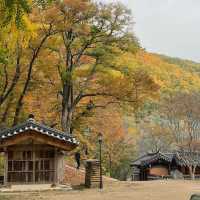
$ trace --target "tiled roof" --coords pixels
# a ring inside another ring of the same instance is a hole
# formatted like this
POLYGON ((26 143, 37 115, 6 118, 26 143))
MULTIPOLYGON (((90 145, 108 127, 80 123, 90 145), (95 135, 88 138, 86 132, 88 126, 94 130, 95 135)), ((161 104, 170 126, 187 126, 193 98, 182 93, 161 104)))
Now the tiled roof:
POLYGON ((171 163, 173 159, 177 164, 181 166, 185 166, 189 163, 194 163, 199 166, 200 166, 200 153, 198 152, 182 152, 176 151, 178 152, 170 153, 165 153, 161 152, 153 153, 148 153, 142 156, 136 160, 131 163, 131 166, 144 166, 155 162, 159 160, 163 160, 170 163, 171 163))
POLYGON ((58 130, 54 129, 42 124, 38 123, 33 119, 28 119, 27 121, 23 123, 13 127, 9 129, 6 129, 2 131, 0 131, 0 141, 4 141, 3 140, 13 136, 16 135, 23 133, 26 131, 28 131, 32 130, 44 135, 47 135, 51 137, 55 138, 59 140, 64 141, 67 143, 71 143, 75 145, 78 145, 79 143, 72 135, 62 132, 58 130))
POLYGON ((135 166, 133 165, 137 166, 149 164, 160 159, 165 160, 167 162, 171 162, 174 156, 174 154, 172 153, 166 153, 159 152, 155 153, 148 153, 142 156, 136 160, 131 163, 132 166, 135 166))
POLYGON ((180 152, 177 152, 175 157, 176 161, 179 165, 187 166, 191 164, 191 165, 195 165, 200 166, 200 153, 198 152, 179 151, 180 152))
POLYGON ((147 160, 152 157, 152 154, 148 154, 144 155, 133 161, 131 164, 132 165, 140 166, 143 161, 147 160))
POLYGON ((148 159, 143 161, 142 163, 143 165, 148 164, 150 164, 158 160, 162 160, 167 162, 171 162, 173 158, 174 155, 173 154, 171 155, 159 152, 158 153, 152 156, 148 159))

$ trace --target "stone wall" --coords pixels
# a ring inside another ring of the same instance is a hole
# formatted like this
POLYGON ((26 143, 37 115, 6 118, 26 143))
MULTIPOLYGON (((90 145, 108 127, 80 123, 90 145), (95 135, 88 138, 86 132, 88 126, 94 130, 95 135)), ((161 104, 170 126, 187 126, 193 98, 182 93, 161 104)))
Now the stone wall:
POLYGON ((64 180, 64 181, 62 182, 67 183, 71 185, 83 185, 85 182, 85 171, 84 169, 80 169, 78 170, 74 167, 68 166, 70 165, 65 165, 64 180))

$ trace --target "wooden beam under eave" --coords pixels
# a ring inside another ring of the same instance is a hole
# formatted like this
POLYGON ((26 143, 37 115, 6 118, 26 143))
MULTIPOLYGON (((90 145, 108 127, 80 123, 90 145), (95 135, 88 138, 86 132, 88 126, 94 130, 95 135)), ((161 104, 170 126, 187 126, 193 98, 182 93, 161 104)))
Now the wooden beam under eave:
POLYGON ((18 144, 29 139, 31 139, 35 141, 37 141, 41 143, 50 145, 63 150, 66 151, 70 151, 76 148, 78 146, 75 144, 73 144, 69 142, 58 140, 60 139, 49 137, 51 136, 45 135, 44 135, 40 133, 33 131, 29 131, 27 132, 21 133, 8 138, 3 140, 1 140, 0 145, 0 149, 6 147, 18 144))

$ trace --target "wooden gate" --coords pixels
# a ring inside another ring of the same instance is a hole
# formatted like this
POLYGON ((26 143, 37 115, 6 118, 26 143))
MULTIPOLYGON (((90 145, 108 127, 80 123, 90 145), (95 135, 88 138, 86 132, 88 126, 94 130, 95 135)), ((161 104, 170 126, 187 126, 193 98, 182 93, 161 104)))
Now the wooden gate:
POLYGON ((8 153, 7 168, 7 182, 10 183, 51 183, 54 181, 55 173, 55 154, 54 150, 36 150, 14 151, 10 151, 9 149, 8 153))

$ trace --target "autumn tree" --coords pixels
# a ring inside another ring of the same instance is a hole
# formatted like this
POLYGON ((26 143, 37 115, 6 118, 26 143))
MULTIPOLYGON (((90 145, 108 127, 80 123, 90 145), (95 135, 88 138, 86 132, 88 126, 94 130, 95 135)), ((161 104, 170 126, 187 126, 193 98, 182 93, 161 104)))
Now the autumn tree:
POLYGON ((21 28, 24 26, 24 22, 23 15, 31 12, 31 6, 29 1, 27 0, 12 0, 8 1, 6 0, 2 0, 0 3, 0 10, 1 8, 0 17, 1 17, 0 24, 1 27, 4 26, 8 25, 9 23, 13 23, 17 26, 15 27, 21 28))
POLYGON ((12 92, 16 85, 19 79, 20 75, 20 68, 19 61, 21 56, 20 54, 20 50, 18 46, 16 48, 16 56, 15 69, 13 74, 13 78, 10 78, 9 75, 9 66, 10 62, 12 62, 10 58, 8 61, 8 55, 4 54, 2 57, 0 65, 2 66, 0 72, 1 74, 0 79, 1 77, 0 94, 0 107, 7 99, 12 92))
POLYGON ((72 132, 72 124, 73 114, 75 111, 76 107, 84 98, 100 96, 111 96, 111 94, 107 93, 100 89, 97 89, 99 84, 95 79, 97 80, 97 69, 102 71, 107 68, 112 67, 110 61, 115 56, 126 50, 130 50, 135 51, 138 47, 138 43, 136 39, 130 31, 129 27, 131 23, 132 25, 130 11, 120 4, 97 4, 90 1, 83 1, 79 0, 75 1, 68 1, 66 0, 51 7, 49 12, 52 18, 56 18, 57 30, 60 30, 61 45, 59 49, 57 47, 52 49, 58 53, 60 60, 59 60, 58 68, 61 80, 62 88, 60 92, 62 96, 62 115, 61 120, 63 131, 72 132), (81 71, 85 71, 85 77, 76 78, 75 74, 81 71), (93 82, 92 91, 91 88, 91 83, 93 82), (96 83, 96 89, 94 86, 96 83))
MULTIPOLYGON (((61 122, 63 130, 73 132, 74 125, 79 117, 83 117, 85 112, 78 108, 82 103, 86 109, 92 105, 93 109, 99 107, 105 107, 110 104, 132 104, 133 112, 137 113, 147 99, 152 97, 157 93, 159 86, 155 83, 153 78, 144 69, 127 69, 124 63, 118 64, 118 60, 124 56, 125 52, 129 52, 132 57, 139 47, 137 40, 129 29, 132 21, 130 13, 125 7, 119 4, 95 4, 88 1, 72 2, 67 1, 48 4, 44 7, 36 6, 32 9, 28 19, 30 28, 33 32, 33 37, 31 34, 28 41, 24 46, 19 39, 18 43, 22 57, 16 61, 18 67, 15 72, 18 81, 19 73, 19 68, 23 68, 23 74, 20 75, 23 80, 17 88, 18 94, 15 98, 16 109, 13 111, 14 117, 13 124, 17 124, 20 118, 25 98, 33 80, 33 70, 37 65, 37 61, 39 63, 44 62, 44 58, 40 58, 40 55, 46 55, 49 60, 54 59, 57 63, 53 62, 51 67, 57 67, 61 82, 59 84, 56 79, 55 87, 58 91, 58 104, 61 97, 61 122), (98 101, 102 101, 101 105, 99 105, 98 101)), ((48 71, 51 66, 47 65, 48 67, 42 66, 39 71, 48 71)), ((9 113, 7 111, 10 104, 6 104, 5 113, 9 113)), ((18 33, 24 42, 22 31, 18 33)), ((1 100, 9 95, 3 94, 1 100)), ((17 83, 15 76, 13 75, 14 83, 17 83)), ((6 76, 2 76, 5 82, 6 76)), ((13 92, 14 87, 10 83, 13 92)))
POLYGON ((138 147, 140 154, 146 153, 149 152, 155 153, 160 151, 163 152, 167 152, 172 150, 172 146, 173 138, 171 133, 169 129, 161 124, 154 122, 150 122, 146 123, 144 122, 140 124, 140 136, 138 139, 138 147))
POLYGON ((189 169, 191 178, 194 178, 194 176, 197 164, 196 163, 196 152, 199 152, 198 143, 200 137, 199 132, 200 134, 200 122, 199 118, 200 112, 199 114, 200 106, 200 96, 198 92, 182 93, 180 92, 166 99, 163 104, 162 111, 162 116, 164 117, 165 123, 170 129, 173 135, 175 144, 176 144, 178 149, 183 153, 184 161, 189 169), (186 162, 187 158, 194 159, 194 162, 190 162, 191 160, 186 162))
POLYGON ((53 1, 51 0, 32 0, 34 1, 28 0, 1 0, 0 5, 0 26, 1 28, 10 24, 10 23, 16 26, 17 29, 22 29, 26 28, 26 25, 27 15, 31 13, 34 6, 41 6, 39 7, 46 6, 53 1))
POLYGON ((0 65, 2 66, 1 71, 0 77, 1 81, 0 90, 0 107, 5 110, 3 114, 2 120, 5 121, 9 109, 10 103, 10 98, 14 96, 15 101, 14 101, 15 109, 12 108, 14 114, 13 119, 13 125, 16 125, 19 121, 24 102, 24 99, 30 87, 29 88, 32 78, 32 74, 34 65, 36 65, 36 60, 38 59, 44 45, 48 38, 56 33, 53 26, 53 21, 48 21, 48 24, 45 24, 42 18, 38 14, 39 8, 36 6, 30 16, 24 29, 17 29, 15 24, 9 23, 1 33, 5 37, 4 40, 0 41, 1 49, 5 49, 1 54, 1 61, 0 65), (23 79, 23 81, 18 82, 23 79))
POLYGON ((135 135, 131 132, 130 132, 125 128, 125 124, 123 116, 121 114, 120 109, 115 106, 111 105, 106 106, 106 110, 104 110, 100 107, 96 108, 93 115, 89 115, 84 121, 81 133, 78 134, 76 129, 75 133, 80 139, 82 147, 82 151, 83 153, 87 146, 87 154, 88 152, 87 158, 94 158, 99 159, 99 153, 98 134, 100 131, 103 135, 103 145, 102 149, 103 169, 104 173, 108 176, 122 180, 127 180, 129 175, 130 163, 134 158, 135 154, 135 135), (102 118, 102 111, 104 112, 102 118))
POLYGON ((12 100, 14 97, 13 95, 19 81, 21 74, 22 67, 20 64, 22 56, 22 45, 21 41, 22 38, 26 38, 25 33, 20 31, 12 32, 11 30, 12 28, 11 23, 9 26, 0 31, 0 63, 0 112, 2 117, 0 120, 0 124, 6 121, 7 116, 12 100), (21 36, 18 35, 20 34, 21 36))
MULTIPOLYGON (((119 101, 123 104, 127 105, 128 107, 128 113, 132 112, 134 115, 136 124, 137 123, 139 123, 141 119, 141 113, 143 110, 146 102, 150 102, 151 100, 155 100, 159 97, 159 93, 158 92, 160 88, 160 87, 155 81, 151 75, 142 67, 135 67, 137 68, 131 67, 133 68, 125 69, 127 68, 123 69, 122 68, 123 78, 118 80, 116 84, 115 96, 117 96, 119 101), (116 89, 120 87, 120 90, 116 89)), ((107 86, 111 91, 111 87, 107 86)))
MULTIPOLYGON (((47 24, 41 24, 42 27, 36 31, 39 37, 35 38, 30 38, 28 46, 25 50, 29 52, 28 57, 28 61, 26 65, 27 72, 26 75, 24 84, 23 84, 21 92, 16 104, 15 114, 14 116, 13 125, 15 125, 18 123, 21 110, 23 106, 23 101, 29 88, 29 85, 31 81, 33 68, 37 59, 38 59, 40 52, 41 52, 44 45, 48 38, 56 33, 52 24, 54 22, 50 22, 47 24)), ((38 21, 42 23, 44 22, 38 21)))

